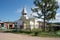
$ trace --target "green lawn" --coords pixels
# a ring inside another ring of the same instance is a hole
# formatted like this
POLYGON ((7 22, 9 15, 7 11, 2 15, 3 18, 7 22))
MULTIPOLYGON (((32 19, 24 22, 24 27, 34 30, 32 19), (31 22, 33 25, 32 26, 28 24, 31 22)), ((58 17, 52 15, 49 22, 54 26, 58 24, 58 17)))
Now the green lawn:
POLYGON ((47 31, 43 32, 39 30, 31 30, 33 31, 27 30, 23 30, 15 31, 17 30, 12 30, 8 32, 19 34, 25 34, 33 36, 45 37, 60 37, 60 31, 53 32, 49 31, 51 32, 45 32, 47 31))

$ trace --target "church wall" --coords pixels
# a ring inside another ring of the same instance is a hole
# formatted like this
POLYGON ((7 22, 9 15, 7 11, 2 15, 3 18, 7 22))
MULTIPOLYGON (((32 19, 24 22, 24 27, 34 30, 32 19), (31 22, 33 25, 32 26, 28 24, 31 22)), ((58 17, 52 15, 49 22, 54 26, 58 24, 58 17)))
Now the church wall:
POLYGON ((38 21, 35 20, 35 28, 39 28, 39 24, 38 21))
POLYGON ((30 28, 31 30, 34 29, 34 22, 32 21, 30 21, 30 28))
POLYGON ((24 29, 26 29, 27 25, 28 24, 24 23, 24 29))

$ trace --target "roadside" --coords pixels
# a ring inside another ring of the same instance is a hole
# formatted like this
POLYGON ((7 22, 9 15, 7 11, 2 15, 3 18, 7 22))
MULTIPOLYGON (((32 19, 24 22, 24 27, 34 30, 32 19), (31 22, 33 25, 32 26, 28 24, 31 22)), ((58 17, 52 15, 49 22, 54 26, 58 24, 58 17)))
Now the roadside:
POLYGON ((60 40, 60 38, 55 38, 43 37, 35 37, 37 36, 33 37, 35 36, 30 36, 21 34, 17 34, 9 33, 0 33, 0 37, 1 35, 0 40, 60 40))

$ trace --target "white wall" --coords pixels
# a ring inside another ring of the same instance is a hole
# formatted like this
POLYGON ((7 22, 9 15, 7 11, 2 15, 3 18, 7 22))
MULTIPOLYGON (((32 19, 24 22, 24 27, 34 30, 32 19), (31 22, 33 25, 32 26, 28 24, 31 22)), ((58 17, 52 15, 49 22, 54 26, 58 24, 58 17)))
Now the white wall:
POLYGON ((39 22, 38 24, 37 20, 35 20, 35 28, 39 28, 39 22))
POLYGON ((34 29, 34 22, 32 21, 30 21, 30 26, 31 30, 34 29))

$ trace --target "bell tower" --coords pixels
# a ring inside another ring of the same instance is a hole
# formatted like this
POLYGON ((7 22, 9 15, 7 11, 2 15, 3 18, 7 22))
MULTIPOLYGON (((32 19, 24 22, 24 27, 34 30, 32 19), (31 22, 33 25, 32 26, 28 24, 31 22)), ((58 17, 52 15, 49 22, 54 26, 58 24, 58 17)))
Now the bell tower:
POLYGON ((21 19, 28 19, 27 12, 27 10, 25 6, 22 11, 22 14, 21 19))
POLYGON ((22 15, 25 16, 27 15, 27 11, 25 6, 22 11, 22 15))

